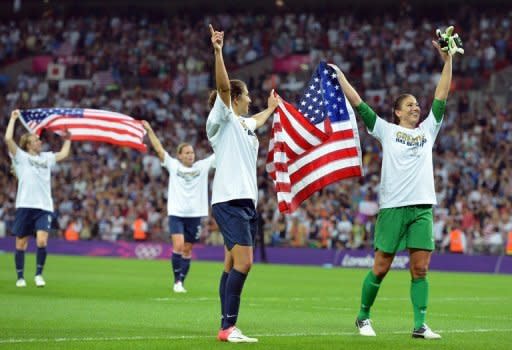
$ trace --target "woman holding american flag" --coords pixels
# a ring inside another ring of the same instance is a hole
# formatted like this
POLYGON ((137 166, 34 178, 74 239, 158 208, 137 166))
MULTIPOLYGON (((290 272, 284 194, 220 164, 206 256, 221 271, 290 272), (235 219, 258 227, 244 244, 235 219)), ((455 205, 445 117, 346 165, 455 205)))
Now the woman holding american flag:
POLYGON ((380 196, 380 208, 376 224, 374 244, 375 254, 373 267, 363 282, 360 310, 355 323, 361 336, 376 336, 370 320, 370 310, 375 300, 382 281, 390 269, 396 253, 404 248, 409 250, 411 279, 410 294, 414 315, 413 338, 432 339, 441 339, 440 335, 432 331, 425 322, 428 303, 429 286, 427 276, 431 255, 434 249, 432 208, 436 203, 436 195, 434 183, 432 150, 443 121, 443 116, 452 78, 452 55, 458 52, 462 54, 461 42, 457 34, 453 34, 453 27, 449 27, 444 34, 438 33, 439 41, 431 41, 443 62, 443 69, 434 94, 434 101, 426 119, 420 123, 420 105, 412 94, 401 94, 393 104, 393 117, 396 123, 390 123, 379 117, 361 98, 338 67, 331 65, 336 71, 339 82, 350 104, 356 108, 370 134, 381 142, 383 155, 379 192, 380 196))
POLYGON ((241 293, 253 261, 253 242, 258 220, 256 209, 258 193, 256 174, 259 143, 255 131, 265 123, 278 105, 279 99, 272 91, 268 99, 268 107, 259 113, 248 118, 242 116, 248 114, 251 101, 246 84, 239 80, 229 80, 222 54, 224 32, 215 31, 210 24, 211 43, 214 49, 215 63, 216 89, 210 97, 210 111, 206 125, 207 137, 214 150, 217 164, 212 193, 212 213, 223 235, 225 248, 224 270, 220 280, 219 292, 221 301, 222 325, 217 337, 219 341, 236 342, 258 342, 256 338, 245 336, 236 326, 239 310, 241 293))
POLYGON ((48 238, 48 233, 52 226, 53 214, 54 209, 51 191, 51 169, 56 163, 65 159, 69 156, 71 147, 70 133, 66 132, 62 133, 65 141, 59 153, 47 152, 41 152, 42 143, 37 134, 25 133, 20 138, 18 147, 13 138, 15 124, 20 116, 20 110, 14 110, 11 114, 5 135, 5 139, 18 181, 18 187, 16 199, 16 210, 14 222, 12 228, 12 232, 16 239, 15 263, 17 275, 16 287, 26 287, 26 282, 24 278, 24 268, 25 252, 28 246, 28 238, 32 235, 36 236, 37 251, 36 258, 37 266, 36 270, 35 283, 36 287, 44 287, 46 283, 42 275, 47 253, 46 249, 48 238))

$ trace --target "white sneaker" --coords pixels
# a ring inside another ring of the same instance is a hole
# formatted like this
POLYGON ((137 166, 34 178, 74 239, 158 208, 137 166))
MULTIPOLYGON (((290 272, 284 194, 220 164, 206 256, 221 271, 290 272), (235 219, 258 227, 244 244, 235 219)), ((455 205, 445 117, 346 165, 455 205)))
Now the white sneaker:
POLYGON ((177 293, 187 293, 187 291, 183 286, 182 282, 180 281, 178 281, 178 282, 174 284, 173 289, 174 292, 177 293))
POLYGON ((441 335, 438 334, 434 332, 425 324, 423 324, 423 326, 418 329, 413 330, 412 336, 413 338, 417 338, 430 339, 428 340, 435 339, 441 339, 441 335))
POLYGON ((26 287, 26 283, 25 279, 21 278, 16 281, 16 287, 20 287, 21 288, 26 287))
POLYGON ((363 336, 376 336, 376 334, 372 327, 370 319, 366 319, 362 320, 356 319, 355 324, 359 331, 359 334, 363 336))
POLYGON ((232 330, 227 337, 227 342, 238 343, 254 343, 258 342, 258 338, 254 338, 248 337, 242 334, 241 330, 235 327, 234 326, 232 330))
POLYGON ((42 275, 36 275, 34 279, 36 287, 44 287, 46 284, 44 279, 42 275))

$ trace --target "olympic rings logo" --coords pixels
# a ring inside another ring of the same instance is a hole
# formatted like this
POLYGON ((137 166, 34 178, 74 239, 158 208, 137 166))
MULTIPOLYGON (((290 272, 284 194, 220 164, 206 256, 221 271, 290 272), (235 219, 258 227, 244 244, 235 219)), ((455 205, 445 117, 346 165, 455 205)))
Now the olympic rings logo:
POLYGON ((153 259, 157 258, 161 255, 162 251, 163 250, 161 245, 142 244, 138 244, 135 248, 135 255, 136 255, 138 259, 153 259))

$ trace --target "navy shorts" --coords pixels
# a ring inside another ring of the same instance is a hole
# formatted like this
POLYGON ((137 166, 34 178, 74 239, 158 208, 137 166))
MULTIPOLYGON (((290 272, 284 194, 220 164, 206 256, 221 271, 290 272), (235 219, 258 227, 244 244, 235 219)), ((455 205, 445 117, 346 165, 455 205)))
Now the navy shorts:
POLYGON ((212 206, 212 213, 223 236, 225 245, 229 251, 237 244, 243 246, 253 246, 253 239, 256 235, 257 231, 257 213, 252 200, 248 199, 241 199, 221 203, 217 203, 212 206))
POLYGON ((201 217, 180 217, 172 215, 168 217, 169 221, 169 231, 171 235, 176 234, 183 234, 185 242, 190 243, 195 243, 199 241, 201 224, 201 217))
POLYGON ((15 214, 15 218, 12 227, 12 234, 17 237, 24 237, 26 236, 35 235, 37 231, 41 230, 50 233, 53 227, 53 223, 55 220, 54 214, 51 212, 39 209, 29 208, 17 208, 15 214))

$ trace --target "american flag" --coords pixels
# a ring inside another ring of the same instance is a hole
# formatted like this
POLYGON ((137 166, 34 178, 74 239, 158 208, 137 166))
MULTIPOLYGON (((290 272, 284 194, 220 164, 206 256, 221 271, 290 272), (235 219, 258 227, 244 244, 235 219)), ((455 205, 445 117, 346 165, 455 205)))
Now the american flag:
POLYGON ((114 112, 93 109, 71 108, 39 108, 35 109, 20 110, 21 116, 20 118, 25 127, 32 133, 40 134, 43 129, 47 129, 57 133, 61 133, 66 130, 70 132, 71 136, 71 140, 104 142, 119 146, 124 146, 136 149, 142 152, 147 152, 146 145, 142 142, 146 132, 142 125, 141 121, 136 120, 129 116, 114 112))
POLYGON ((277 109, 274 117, 267 161, 267 170, 274 181, 277 194, 279 210, 283 213, 291 213, 305 200, 315 192, 334 182, 347 178, 361 176, 363 172, 359 138, 354 111, 345 97, 339 84, 335 71, 323 61, 318 66, 306 89, 297 109, 292 105, 282 100, 277 109))

